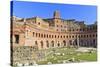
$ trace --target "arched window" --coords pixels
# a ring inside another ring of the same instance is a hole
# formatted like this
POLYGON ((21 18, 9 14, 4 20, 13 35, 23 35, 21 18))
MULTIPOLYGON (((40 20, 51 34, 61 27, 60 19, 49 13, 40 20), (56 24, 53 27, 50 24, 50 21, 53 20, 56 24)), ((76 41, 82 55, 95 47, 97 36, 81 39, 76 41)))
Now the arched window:
POLYGON ((35 33, 34 31, 33 34, 33 38, 35 34, 35 33))
POLYGON ((97 38, 97 33, 96 36, 97 38))
POLYGON ((53 39, 53 34, 52 37, 53 39))
POLYGON ((61 26, 62 28, 62 25, 61 26))
POLYGON ((51 35, 49 35, 49 38, 51 38, 51 35))
POLYGON ((79 30, 82 31, 82 29, 79 30))
POLYGON ((38 22, 38 25, 40 25, 40 22, 38 22))
POLYGON ((59 39, 59 34, 58 37, 59 39))
POLYGON ((83 37, 83 35, 80 36, 83 37))
POLYGON ((62 39, 62 36, 61 37, 62 39))
POLYGON ((75 37, 77 38, 77 34, 75 37))
POLYGON ((78 29, 77 30, 78 32, 78 29))
POLYGON ((80 38, 80 35, 78 35, 78 38, 80 38))
POLYGON ((91 39, 91 34, 90 37, 91 39))
POLYGON ((36 38, 38 34, 39 33, 36 33, 36 38))
POLYGON ((44 39, 46 37, 45 33, 44 35, 44 39))
POLYGON ((71 38, 71 36, 68 37, 71 38))
POLYGON ((37 41, 35 41, 35 45, 38 45, 37 41))
POLYGON ((95 37, 94 33, 93 36, 94 37, 95 37))
POLYGON ((84 31, 85 31, 84 27, 83 30, 84 31))
POLYGON ((40 38, 40 34, 39 32, 39 36, 40 38))
POLYGON ((87 37, 88 39, 88 34, 87 37))
POLYGON ((84 39, 86 36, 87 35, 84 35, 84 39))
POLYGON ((71 37, 74 38, 74 35, 71 37))
POLYGON ((43 34, 41 34, 41 37, 43 37, 43 34))
POLYGON ((68 38, 68 36, 65 37, 68 38))
POLYGON ((55 37, 56 39, 56 34, 55 37))
POLYGON ((65 35, 62 37, 65 38, 65 35))
POLYGON ((47 33, 47 37, 48 39, 48 35, 47 33))

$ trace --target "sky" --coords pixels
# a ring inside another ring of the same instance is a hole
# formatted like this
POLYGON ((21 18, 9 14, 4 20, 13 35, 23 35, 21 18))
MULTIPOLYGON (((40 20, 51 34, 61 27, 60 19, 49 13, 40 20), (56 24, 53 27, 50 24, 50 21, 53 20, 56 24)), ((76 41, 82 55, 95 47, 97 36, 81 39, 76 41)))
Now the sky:
POLYGON ((67 4, 50 3, 35 2, 18 1, 13 1, 13 4, 11 1, 11 15, 16 16, 22 18, 29 18, 37 16, 41 18, 53 18, 53 14, 55 10, 58 10, 60 13, 61 18, 64 19, 74 19, 78 21, 85 21, 86 24, 93 24, 96 20, 97 22, 97 6, 89 5, 81 5, 67 4))

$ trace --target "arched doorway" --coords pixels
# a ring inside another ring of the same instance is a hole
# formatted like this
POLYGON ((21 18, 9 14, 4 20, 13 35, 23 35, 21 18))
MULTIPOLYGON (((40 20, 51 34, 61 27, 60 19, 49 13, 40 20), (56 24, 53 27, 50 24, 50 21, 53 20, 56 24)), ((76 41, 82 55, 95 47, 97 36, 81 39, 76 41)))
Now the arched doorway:
POLYGON ((64 39, 63 44, 65 47, 66 45, 66 41, 64 39))
POLYGON ((34 46, 35 50, 38 50, 38 43, 39 42, 35 41, 35 45, 34 46))
POLYGON ((72 45, 72 40, 69 40, 69 45, 72 45))
POLYGON ((48 49, 49 47, 49 43, 47 39, 46 44, 48 49))
POLYGON ((60 43, 58 42, 57 46, 60 47, 60 43))
POLYGON ((51 46, 54 47, 54 41, 51 41, 51 46))
POLYGON ((75 47, 78 46, 77 41, 77 40, 76 38, 73 42, 73 46, 75 47))
POLYGON ((41 43, 41 48, 43 48, 43 41, 39 42, 41 43))

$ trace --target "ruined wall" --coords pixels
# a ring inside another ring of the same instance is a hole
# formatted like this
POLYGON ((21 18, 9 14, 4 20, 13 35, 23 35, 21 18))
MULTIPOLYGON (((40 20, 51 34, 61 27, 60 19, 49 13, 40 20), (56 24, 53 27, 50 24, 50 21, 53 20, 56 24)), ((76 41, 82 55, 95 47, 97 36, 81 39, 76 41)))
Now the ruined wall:
POLYGON ((12 54, 11 59, 12 57, 11 61, 12 61, 11 65, 18 66, 16 65, 22 64, 24 66, 26 64, 30 65, 35 63, 36 61, 40 61, 44 59, 42 59, 44 55, 44 54, 38 51, 36 51, 36 48, 31 46, 15 46, 17 47, 12 47, 14 48, 10 51, 12 51, 12 54), (40 53, 41 53, 42 54, 40 54, 40 53), (41 58, 40 56, 41 55, 41 58))

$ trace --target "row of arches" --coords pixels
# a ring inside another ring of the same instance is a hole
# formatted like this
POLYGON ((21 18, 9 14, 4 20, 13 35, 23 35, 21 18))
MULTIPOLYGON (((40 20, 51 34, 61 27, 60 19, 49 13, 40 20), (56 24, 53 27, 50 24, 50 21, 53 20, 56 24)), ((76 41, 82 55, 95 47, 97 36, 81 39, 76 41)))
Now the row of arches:
POLYGON ((97 37, 97 34, 86 34, 76 35, 72 34, 74 35, 56 35, 46 34, 33 32, 33 37, 48 38, 90 38, 97 37))
POLYGON ((66 47, 70 46, 77 47, 97 47, 97 43, 96 39, 86 40, 81 40, 83 39, 79 40, 75 39, 73 40, 69 40, 65 41, 67 40, 59 41, 52 41, 54 40, 50 41, 46 40, 48 41, 41 41, 39 42, 35 41, 35 45, 38 45, 42 48, 49 48, 62 47, 66 47))
POLYGON ((47 48, 56 47, 67 46, 67 43, 64 39, 62 43, 58 41, 59 42, 51 41, 47 41, 49 40, 45 41, 40 41, 40 43, 39 42, 35 41, 35 45, 39 45, 40 44, 41 48, 45 48, 44 47, 45 44, 47 48))

